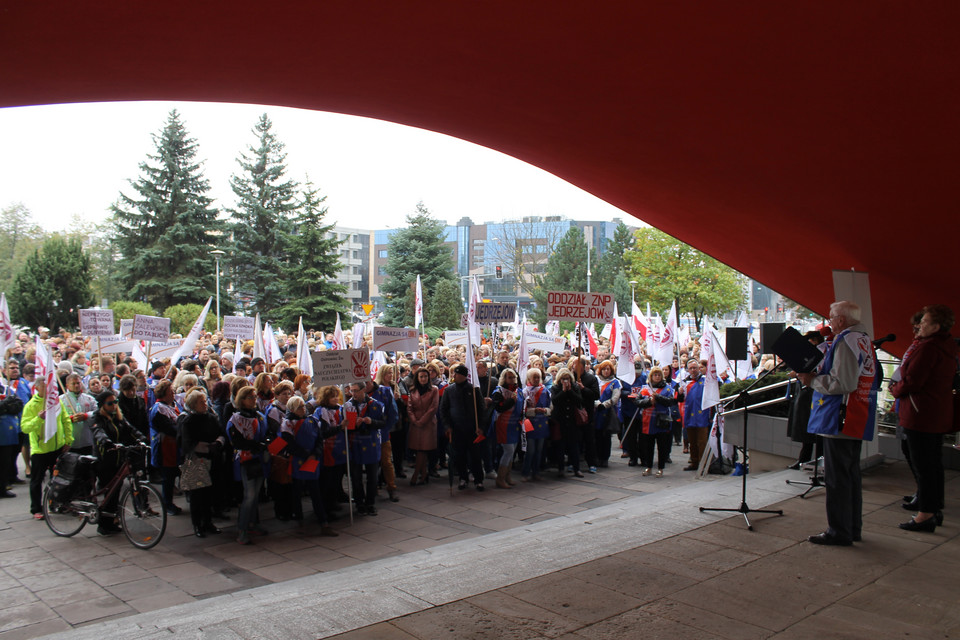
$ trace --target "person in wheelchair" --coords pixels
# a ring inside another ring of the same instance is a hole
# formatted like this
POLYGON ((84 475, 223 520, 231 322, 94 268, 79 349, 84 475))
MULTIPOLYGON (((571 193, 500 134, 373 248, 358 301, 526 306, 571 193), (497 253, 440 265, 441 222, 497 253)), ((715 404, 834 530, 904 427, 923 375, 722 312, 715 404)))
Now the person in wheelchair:
MULTIPOLYGON (((100 393, 97 397, 99 409, 91 431, 99 458, 97 473, 100 489, 106 487, 116 474, 122 464, 121 452, 116 449, 117 445, 129 445, 144 444, 146 438, 124 418, 119 406, 115 390, 108 390, 100 393)), ((116 514, 119 491, 101 505, 101 514, 97 530, 100 535, 108 535, 122 531, 117 522, 116 514)))

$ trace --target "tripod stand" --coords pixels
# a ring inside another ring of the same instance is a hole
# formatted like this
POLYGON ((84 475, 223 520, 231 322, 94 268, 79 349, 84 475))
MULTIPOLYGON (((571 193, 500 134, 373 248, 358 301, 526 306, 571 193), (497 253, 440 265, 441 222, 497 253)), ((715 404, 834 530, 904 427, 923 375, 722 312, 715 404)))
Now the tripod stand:
POLYGON ((746 487, 748 474, 746 464, 748 453, 748 428, 749 406, 749 391, 759 383, 767 374, 777 370, 779 366, 758 377, 756 381, 743 390, 729 402, 742 399, 744 405, 743 440, 744 472, 741 478, 741 503, 739 507, 731 508, 699 507, 701 513, 708 511, 741 513, 749 530, 752 532, 753 528, 748 516, 751 513, 759 513, 783 515, 783 510, 767 510, 751 509, 746 502, 746 487))
POLYGON ((800 495, 800 498, 805 498, 809 493, 817 488, 826 486, 822 481, 823 477, 819 472, 819 462, 821 457, 817 456, 814 460, 813 474, 810 478, 810 482, 788 480, 784 481, 789 485, 795 485, 808 486, 809 488, 800 495))

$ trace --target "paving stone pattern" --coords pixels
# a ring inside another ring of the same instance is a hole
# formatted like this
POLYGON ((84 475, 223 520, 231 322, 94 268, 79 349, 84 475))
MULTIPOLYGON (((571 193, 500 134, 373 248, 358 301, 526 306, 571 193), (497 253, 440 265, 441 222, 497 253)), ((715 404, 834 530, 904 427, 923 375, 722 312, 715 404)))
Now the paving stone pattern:
MULTIPOLYGON (((602 638, 647 633, 693 637, 848 637, 949 637, 959 633, 955 580, 960 554, 950 520, 933 535, 902 533, 895 525, 907 517, 896 500, 909 484, 904 464, 885 465, 865 475, 865 542, 850 549, 818 548, 802 541, 824 527, 822 489, 801 501, 781 478, 803 478, 799 472, 769 473, 762 504, 785 500, 785 517, 754 516, 755 532, 746 532, 742 518, 697 513, 696 504, 738 506, 739 482, 732 478, 695 480, 672 464, 664 479, 644 478, 618 458, 596 476, 518 484, 514 490, 455 491, 452 498, 445 480, 414 488, 401 485, 401 503, 380 502, 380 516, 336 523, 340 538, 320 538, 316 527, 264 520, 271 533, 249 548, 235 544, 235 527, 201 541, 192 536, 188 516, 171 517, 166 538, 154 551, 139 551, 121 537, 101 538, 89 527, 72 539, 59 538, 28 516, 25 487, 18 498, 0 504, 0 637, 35 637, 63 631, 62 637, 197 637, 328 637, 345 630, 344 638, 529 637, 602 638), (314 598, 339 590, 337 603, 303 600, 303 615, 274 616, 305 590, 314 598), (645 504, 636 541, 622 536, 628 515, 645 504), (421 574, 409 592, 389 587, 391 574, 400 582, 410 572, 421 574), (558 559, 554 550, 586 548, 558 559), (904 598, 902 580, 918 587, 904 598)), ((752 484, 763 478, 764 465, 782 470, 784 459, 754 455, 752 484)), ((948 474, 948 497, 959 480, 948 474)), ((960 512, 952 501, 947 513, 960 512)))

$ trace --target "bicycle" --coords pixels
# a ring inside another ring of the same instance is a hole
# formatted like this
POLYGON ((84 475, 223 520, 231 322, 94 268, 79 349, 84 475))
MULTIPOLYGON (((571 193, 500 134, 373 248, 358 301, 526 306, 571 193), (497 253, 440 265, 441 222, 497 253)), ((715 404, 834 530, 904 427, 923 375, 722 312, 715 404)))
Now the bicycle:
MULTIPOLYGON (((123 461, 117 473, 105 487, 96 490, 96 476, 82 481, 78 493, 65 504, 56 504, 50 495, 51 487, 49 481, 44 491, 42 505, 44 519, 51 531, 58 536, 70 537, 80 532, 87 523, 97 524, 101 515, 114 515, 103 511, 100 507, 122 489, 118 502, 120 526, 128 540, 135 546, 142 549, 150 549, 159 543, 165 532, 167 517, 160 494, 145 481, 149 446, 140 445, 117 445, 123 461)), ((92 463, 98 460, 93 456, 80 456, 84 462, 92 463)))

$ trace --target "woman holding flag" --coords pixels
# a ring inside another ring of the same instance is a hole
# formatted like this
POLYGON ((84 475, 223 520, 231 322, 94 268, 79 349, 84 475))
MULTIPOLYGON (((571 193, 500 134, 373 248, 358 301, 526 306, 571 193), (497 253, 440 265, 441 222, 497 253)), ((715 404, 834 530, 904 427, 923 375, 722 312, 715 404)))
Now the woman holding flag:
POLYGON ((640 456, 643 469, 642 476, 651 476, 653 461, 654 445, 656 445, 658 456, 656 477, 662 477, 665 466, 669 457, 671 446, 673 418, 673 407, 677 407, 677 400, 672 387, 666 382, 661 368, 654 366, 648 374, 647 383, 642 389, 639 396, 632 400, 642 409, 640 427, 640 456))
POLYGON ((511 488, 514 484, 510 478, 513 460, 517 445, 520 442, 523 416, 523 403, 518 386, 517 373, 507 367, 500 376, 500 385, 494 390, 492 397, 495 416, 492 428, 497 442, 502 448, 502 454, 498 467, 496 483, 498 488, 507 489, 511 488))
POLYGON ((526 377, 526 385, 523 392, 524 404, 524 427, 526 431, 527 449, 524 457, 522 471, 522 481, 540 480, 540 467, 543 455, 544 444, 550 433, 548 422, 552 411, 551 394, 542 383, 542 374, 539 368, 529 368, 526 377))
POLYGON ((595 402, 594 426, 595 432, 598 466, 607 468, 611 450, 611 433, 619 432, 619 423, 615 409, 618 405, 621 392, 621 383, 616 377, 616 366, 612 360, 604 360, 597 368, 597 372, 600 389, 600 397, 595 402))

